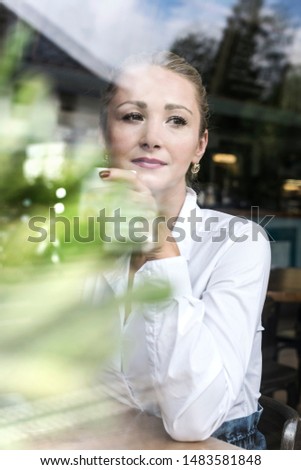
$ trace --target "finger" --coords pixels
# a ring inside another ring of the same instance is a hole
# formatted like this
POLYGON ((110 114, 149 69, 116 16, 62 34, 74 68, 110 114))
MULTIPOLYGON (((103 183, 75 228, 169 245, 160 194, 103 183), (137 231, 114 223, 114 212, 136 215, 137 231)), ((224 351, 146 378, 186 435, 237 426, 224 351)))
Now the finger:
POLYGON ((117 168, 109 168, 99 172, 99 176, 104 180, 113 181, 121 181, 128 182, 131 187, 135 190, 139 192, 148 193, 146 194, 151 194, 149 189, 139 178, 134 170, 128 170, 117 168))

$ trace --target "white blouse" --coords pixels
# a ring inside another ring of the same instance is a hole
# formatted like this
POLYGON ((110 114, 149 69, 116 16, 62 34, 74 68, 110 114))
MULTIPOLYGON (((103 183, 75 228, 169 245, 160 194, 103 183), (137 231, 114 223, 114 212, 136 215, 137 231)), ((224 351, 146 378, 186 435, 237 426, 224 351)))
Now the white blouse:
MULTIPOLYGON (((270 249, 267 237, 263 229, 251 221, 208 209, 201 209, 197 206, 195 193, 188 187, 186 198, 173 232, 179 248, 181 256, 146 262, 135 274, 134 287, 141 285, 148 279, 167 280, 172 287, 172 295, 162 303, 132 305, 132 310, 126 321, 122 310, 116 317, 116 330, 119 334, 114 355, 106 363, 103 379, 109 394, 128 405, 161 416, 166 430, 175 440, 190 441, 206 439, 225 421, 249 415, 256 411, 261 377, 261 314, 266 292, 270 268, 270 249), (199 218, 196 223, 189 218, 199 218), (186 236, 181 238, 185 229, 186 236)), ((111 290, 116 294, 122 294, 128 286, 129 259, 118 259, 113 270, 105 274, 106 291, 111 290)), ((97 296, 100 301, 104 290, 103 284, 97 296)))

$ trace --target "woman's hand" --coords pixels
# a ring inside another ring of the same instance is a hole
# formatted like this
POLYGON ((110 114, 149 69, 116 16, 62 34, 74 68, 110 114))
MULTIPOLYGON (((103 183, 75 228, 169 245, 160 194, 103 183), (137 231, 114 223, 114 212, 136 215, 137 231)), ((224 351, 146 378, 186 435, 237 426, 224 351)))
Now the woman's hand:
POLYGON ((152 249, 145 254, 147 260, 161 259, 170 257, 179 256, 180 252, 177 244, 172 234, 172 227, 169 227, 170 224, 166 218, 161 216, 164 220, 158 224, 157 223, 153 234, 154 240, 152 249))
POLYGON ((164 214, 161 214, 156 201, 151 191, 139 178, 136 172, 117 168, 109 168, 111 169, 101 171, 100 176, 104 181, 121 182, 128 184, 127 196, 132 199, 132 203, 137 204, 137 217, 142 216, 148 221, 150 230, 149 231, 148 241, 145 246, 145 250, 141 250, 137 255, 137 261, 140 266, 146 261, 150 260, 161 259, 180 255, 178 246, 172 235, 172 227, 170 222, 164 214))
POLYGON ((143 216, 147 219, 150 217, 155 217, 159 211, 155 199, 150 190, 138 177, 136 172, 132 170, 127 170, 116 168, 110 168, 98 172, 103 181, 122 183, 126 185, 127 190, 126 195, 132 203, 137 204, 137 216, 143 216))

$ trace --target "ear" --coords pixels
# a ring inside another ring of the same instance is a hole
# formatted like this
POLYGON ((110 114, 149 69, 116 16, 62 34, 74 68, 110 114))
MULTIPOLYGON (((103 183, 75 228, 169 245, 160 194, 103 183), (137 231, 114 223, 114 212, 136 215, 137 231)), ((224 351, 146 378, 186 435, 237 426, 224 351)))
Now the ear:
POLYGON ((192 163, 199 163, 205 152, 208 142, 208 130, 205 130, 204 134, 200 138, 196 149, 195 156, 192 161, 192 163))

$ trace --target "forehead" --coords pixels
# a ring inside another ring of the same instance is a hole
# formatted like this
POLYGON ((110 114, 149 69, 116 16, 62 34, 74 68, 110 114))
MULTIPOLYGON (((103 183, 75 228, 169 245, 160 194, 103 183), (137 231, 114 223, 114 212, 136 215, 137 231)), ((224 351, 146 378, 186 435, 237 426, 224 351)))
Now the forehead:
POLYGON ((117 91, 115 95, 117 100, 123 98, 147 101, 152 100, 163 100, 166 102, 185 104, 198 108, 198 100, 196 88, 192 82, 182 75, 157 65, 136 65, 128 68, 122 72, 117 81, 117 91))

